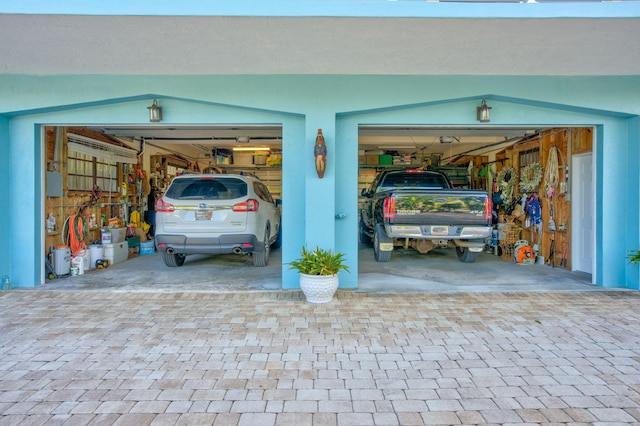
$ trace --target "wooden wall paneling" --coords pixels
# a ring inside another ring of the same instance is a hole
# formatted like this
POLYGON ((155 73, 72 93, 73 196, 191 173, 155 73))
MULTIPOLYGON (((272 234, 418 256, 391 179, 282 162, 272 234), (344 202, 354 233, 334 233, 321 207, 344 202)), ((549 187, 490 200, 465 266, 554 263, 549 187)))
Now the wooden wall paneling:
POLYGON ((593 128, 573 128, 569 130, 571 142, 571 153, 576 154, 592 152, 593 146, 593 128))
POLYGON ((568 246, 570 239, 570 227, 568 223, 570 216, 570 204, 560 192, 560 184, 564 179, 564 169, 566 165, 568 146, 568 129, 552 129, 541 134, 541 162, 546 173, 548 167, 549 153, 552 147, 556 147, 558 154, 558 185, 553 188, 553 195, 550 199, 543 179, 541 191, 543 226, 542 244, 540 253, 546 258, 547 264, 557 267, 561 267, 561 261, 566 248, 567 259, 563 267, 570 268, 570 251, 568 246), (555 225, 555 232, 549 228, 552 208, 553 210, 553 221, 555 225), (552 240, 554 243, 554 249, 553 258, 550 257, 552 240))
MULTIPOLYGON (((122 206, 118 205, 121 197, 120 191, 109 196, 106 192, 96 205, 90 206, 91 194, 83 191, 75 191, 71 192, 68 190, 67 159, 68 154, 67 133, 71 132, 107 142, 114 143, 112 139, 99 133, 82 128, 62 128, 62 134, 57 170, 62 176, 63 197, 45 197, 45 217, 41 220, 46 221, 49 212, 53 212, 56 219, 56 231, 51 233, 46 232, 45 245, 45 251, 48 252, 50 247, 67 243, 67 237, 64 233, 65 222, 69 216, 79 213, 82 207, 87 206, 82 209, 88 220, 92 213, 96 216, 96 226, 89 230, 89 236, 86 242, 100 240, 101 219, 104 214, 108 220, 114 213, 119 216, 122 206)), ((49 164, 55 159, 55 145, 57 128, 49 125, 45 130, 45 167, 50 168, 49 164)), ((123 167, 119 166, 119 172, 121 172, 123 167)))

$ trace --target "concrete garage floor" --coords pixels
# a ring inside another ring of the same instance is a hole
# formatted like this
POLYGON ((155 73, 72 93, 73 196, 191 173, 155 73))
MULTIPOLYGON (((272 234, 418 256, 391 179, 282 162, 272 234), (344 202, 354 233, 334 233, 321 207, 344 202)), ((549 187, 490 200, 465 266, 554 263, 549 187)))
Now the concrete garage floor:
MULTIPOLYGON (((453 250, 435 250, 428 254, 420 254, 413 250, 398 250, 393 253, 390 261, 386 263, 375 262, 371 247, 361 245, 359 249, 359 287, 354 291, 374 294, 488 292, 586 291, 603 289, 590 284, 590 276, 543 265, 518 265, 488 253, 482 253, 477 263, 467 264, 459 262, 453 250)), ((233 255, 211 256, 195 255, 187 257, 184 266, 177 268, 169 268, 164 265, 160 253, 136 257, 102 270, 91 270, 80 276, 48 280, 42 288, 50 290, 75 290, 80 289, 95 290, 148 291, 168 292, 183 291, 207 292, 264 291, 281 289, 281 250, 272 250, 269 266, 262 268, 253 267, 251 257, 233 255)))

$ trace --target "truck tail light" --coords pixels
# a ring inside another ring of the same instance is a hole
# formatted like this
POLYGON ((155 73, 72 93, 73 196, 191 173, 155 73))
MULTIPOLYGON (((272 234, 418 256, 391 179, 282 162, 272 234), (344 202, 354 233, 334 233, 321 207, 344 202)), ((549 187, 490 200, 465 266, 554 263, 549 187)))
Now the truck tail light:
POLYGON ((394 219, 396 211, 395 206, 395 197, 388 197, 384 199, 383 211, 385 220, 386 219, 394 219))
POLYGON ((258 210, 258 206, 259 204, 257 200, 253 199, 248 199, 247 201, 233 205, 233 211, 236 212, 254 212, 258 210))
POLYGON ((490 197, 487 197, 485 201, 485 220, 489 222, 491 222, 493 217, 492 216, 492 201, 490 197))
POLYGON ((156 201, 156 205, 155 208, 156 212, 174 212, 175 208, 173 204, 167 203, 161 198, 156 201))

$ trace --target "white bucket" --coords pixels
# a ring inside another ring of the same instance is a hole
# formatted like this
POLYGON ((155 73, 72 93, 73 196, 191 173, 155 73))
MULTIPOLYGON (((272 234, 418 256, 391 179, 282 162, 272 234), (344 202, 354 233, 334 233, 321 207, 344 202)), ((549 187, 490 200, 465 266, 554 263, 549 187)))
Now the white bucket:
POLYGON ((55 248, 54 255, 54 273, 58 276, 66 275, 70 273, 70 248, 65 246, 60 246, 55 248))
POLYGON ((89 245, 90 258, 89 269, 91 269, 95 268, 96 261, 104 258, 104 250, 102 245, 100 244, 89 245))

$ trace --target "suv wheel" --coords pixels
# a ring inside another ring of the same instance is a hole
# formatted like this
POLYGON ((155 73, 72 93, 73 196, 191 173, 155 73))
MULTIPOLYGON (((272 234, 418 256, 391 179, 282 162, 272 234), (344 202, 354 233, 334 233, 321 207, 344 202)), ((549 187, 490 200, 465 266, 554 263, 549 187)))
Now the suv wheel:
POLYGON ((269 230, 268 227, 265 231, 263 242, 264 248, 263 246, 263 251, 257 252, 254 251, 252 254, 253 261, 253 265, 257 267, 262 267, 267 266, 269 258, 270 250, 269 230))
POLYGON ((178 267, 183 265, 186 257, 184 254, 174 254, 176 253, 171 254, 166 252, 163 252, 163 259, 166 266, 171 267, 178 267))

